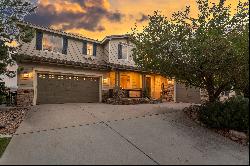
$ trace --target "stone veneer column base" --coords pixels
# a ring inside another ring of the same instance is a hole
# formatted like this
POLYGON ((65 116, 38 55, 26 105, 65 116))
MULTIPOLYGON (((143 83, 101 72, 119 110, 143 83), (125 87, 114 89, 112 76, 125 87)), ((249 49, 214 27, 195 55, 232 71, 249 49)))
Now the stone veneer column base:
POLYGON ((174 85, 169 85, 168 84, 167 89, 166 101, 171 102, 175 101, 174 100, 174 85))
POLYGON ((109 98, 109 90, 102 90, 102 102, 105 103, 106 103, 108 98, 109 98))
POLYGON ((209 98, 208 95, 207 91, 205 89, 201 89, 200 91, 201 99, 201 103, 203 104, 207 102, 209 98))
POLYGON ((33 89, 18 89, 17 92, 17 106, 20 107, 32 106, 33 105, 34 91, 33 89))

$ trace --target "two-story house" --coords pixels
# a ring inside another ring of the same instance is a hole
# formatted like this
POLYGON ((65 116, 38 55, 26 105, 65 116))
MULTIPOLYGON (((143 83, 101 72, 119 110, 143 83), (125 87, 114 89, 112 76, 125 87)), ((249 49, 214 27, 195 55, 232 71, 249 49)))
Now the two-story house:
POLYGON ((156 73, 143 71, 136 67, 135 63, 132 56, 132 50, 133 46, 126 35, 120 35, 108 36, 100 42, 92 39, 63 32, 44 27, 28 24, 30 27, 35 29, 36 33, 34 39, 29 43, 24 43, 20 48, 18 56, 13 58, 15 58, 19 67, 17 77, 18 92, 17 93, 17 102, 19 106, 43 104, 70 103, 102 102, 104 96, 108 93, 115 87, 120 87, 128 92, 126 97, 142 97, 142 90, 147 90, 149 96, 156 99, 162 97, 168 101, 200 103, 200 93, 199 89, 187 89, 182 85, 177 83, 173 80, 163 77, 156 73))

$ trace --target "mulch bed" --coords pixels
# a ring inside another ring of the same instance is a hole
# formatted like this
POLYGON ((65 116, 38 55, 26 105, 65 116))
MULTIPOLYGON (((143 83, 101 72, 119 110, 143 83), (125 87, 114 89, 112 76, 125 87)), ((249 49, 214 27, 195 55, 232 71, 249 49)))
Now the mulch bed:
MULTIPOLYGON (((249 134, 246 133, 233 130, 225 129, 218 129, 208 128, 219 134, 230 139, 235 142, 239 143, 246 146, 249 145, 249 134)), ((198 124, 204 127, 208 127, 200 121, 198 115, 199 115, 198 112, 199 106, 195 105, 192 105, 192 106, 184 108, 183 110, 186 115, 192 120, 198 124)))
POLYGON ((28 108, 20 108, 15 107, 11 108, 0 108, 0 135, 11 135, 15 133, 17 129, 20 125, 24 118, 26 114, 30 109, 28 108))

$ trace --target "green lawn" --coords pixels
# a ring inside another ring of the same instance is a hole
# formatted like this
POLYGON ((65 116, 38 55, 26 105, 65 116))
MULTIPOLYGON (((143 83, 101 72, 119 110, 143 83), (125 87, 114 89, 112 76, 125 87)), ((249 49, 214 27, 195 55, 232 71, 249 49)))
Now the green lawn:
POLYGON ((11 139, 12 138, 0 138, 0 159, 1 157, 8 145, 11 139))

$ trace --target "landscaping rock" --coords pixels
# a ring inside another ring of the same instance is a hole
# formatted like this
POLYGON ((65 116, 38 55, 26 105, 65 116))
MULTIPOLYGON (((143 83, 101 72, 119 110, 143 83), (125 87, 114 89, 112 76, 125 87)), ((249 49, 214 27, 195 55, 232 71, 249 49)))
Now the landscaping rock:
POLYGON ((192 106, 184 108, 183 110, 186 115, 191 119, 198 123, 202 123, 199 121, 199 110, 200 106, 194 105, 192 105, 192 106))
POLYGON ((0 129, 2 129, 6 127, 6 125, 4 124, 0 124, 0 129))
POLYGON ((239 139, 247 139, 247 134, 246 134, 243 132, 239 132, 234 130, 230 130, 229 133, 233 136, 231 137, 235 137, 239 139))
POLYGON ((29 110, 29 108, 17 108, 17 107, 15 108, 1 109, 0 112, 0 134, 6 135, 7 134, 12 134, 16 132, 16 130, 20 125, 24 118, 26 114, 29 110))
MULTIPOLYGON (((249 137, 246 133, 233 130, 223 129, 217 128, 219 129, 213 128, 215 129, 211 129, 215 132, 234 141, 243 145, 248 145, 249 143, 249 137)), ((204 127, 208 127, 206 125, 199 120, 199 106, 195 105, 192 105, 192 106, 184 108, 183 111, 189 118, 198 124, 204 127)))

